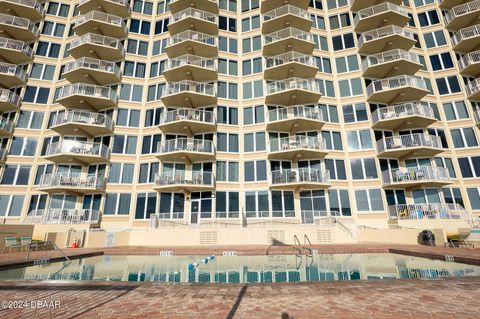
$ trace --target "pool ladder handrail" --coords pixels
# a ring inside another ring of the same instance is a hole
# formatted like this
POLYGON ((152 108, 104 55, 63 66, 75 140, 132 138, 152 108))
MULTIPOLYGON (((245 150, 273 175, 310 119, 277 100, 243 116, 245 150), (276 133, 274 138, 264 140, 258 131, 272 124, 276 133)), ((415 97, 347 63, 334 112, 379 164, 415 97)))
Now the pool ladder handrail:
MULTIPOLYGON (((70 260, 68 256, 53 242, 51 241, 47 241, 46 240, 45 245, 51 244, 54 249, 55 250, 61 254, 66 260, 70 262, 70 260)), ((28 261, 29 259, 29 255, 30 251, 29 247, 26 251, 26 259, 24 260, 28 261)))

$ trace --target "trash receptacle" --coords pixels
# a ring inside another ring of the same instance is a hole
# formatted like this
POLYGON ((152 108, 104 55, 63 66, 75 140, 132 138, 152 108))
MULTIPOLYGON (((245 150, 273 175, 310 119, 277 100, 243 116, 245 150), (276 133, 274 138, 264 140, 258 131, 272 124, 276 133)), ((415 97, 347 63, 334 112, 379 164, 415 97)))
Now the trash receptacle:
POLYGON ((435 246, 435 236, 432 231, 428 230, 423 230, 425 231, 420 232, 418 236, 418 243, 421 245, 431 246, 435 246))

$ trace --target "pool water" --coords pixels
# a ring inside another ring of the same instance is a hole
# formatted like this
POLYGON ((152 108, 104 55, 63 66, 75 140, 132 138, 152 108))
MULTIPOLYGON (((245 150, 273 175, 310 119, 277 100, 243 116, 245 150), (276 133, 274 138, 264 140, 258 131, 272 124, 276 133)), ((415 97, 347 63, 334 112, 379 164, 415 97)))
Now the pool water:
POLYGON ((205 256, 101 256, 79 259, 68 262, 59 262, 0 271, 0 279, 94 280, 109 281, 171 282, 176 283, 190 282, 211 283, 251 283, 294 282, 332 280, 364 280, 453 277, 480 276, 480 267, 471 265, 402 255, 377 253, 375 254, 325 254, 309 256, 282 255, 264 256, 218 256, 205 262, 205 256))

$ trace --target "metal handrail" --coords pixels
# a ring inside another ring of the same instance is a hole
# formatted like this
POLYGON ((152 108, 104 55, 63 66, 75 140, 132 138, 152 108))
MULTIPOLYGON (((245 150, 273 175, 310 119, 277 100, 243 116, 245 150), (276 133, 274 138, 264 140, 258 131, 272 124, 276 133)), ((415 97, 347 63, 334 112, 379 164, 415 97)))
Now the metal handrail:
POLYGON ((371 116, 372 124, 374 124, 382 120, 390 120, 394 119, 407 117, 412 116, 417 116, 428 117, 434 119, 435 117, 434 110, 430 105, 419 102, 409 102, 385 107, 381 107, 372 112, 371 116))
POLYGON ((454 7, 450 10, 448 12, 445 16, 445 24, 448 26, 452 21, 453 20, 469 13, 480 10, 480 0, 474 0, 454 7))
POLYGON ((385 2, 380 4, 369 7, 358 11, 354 21, 355 25, 357 25, 360 21, 361 20, 366 19, 372 16, 383 13, 388 11, 392 11, 401 15, 408 17, 408 12, 405 8, 395 4, 389 2, 385 2))
POLYGON ((71 50, 81 45, 86 44, 94 44, 118 49, 123 56, 125 53, 125 49, 120 40, 115 38, 96 34, 92 33, 87 33, 72 41, 69 50, 71 50))
POLYGON ((181 151, 208 153, 215 154, 215 147, 212 141, 209 140, 199 139, 177 138, 177 139, 168 140, 163 142, 159 142, 158 147, 160 153, 165 153, 181 151))
POLYGON ((405 148, 420 147, 427 147, 441 149, 442 145, 440 137, 433 135, 428 135, 421 133, 414 133, 416 134, 400 135, 383 138, 377 141, 377 152, 382 152, 388 150, 393 150, 405 148))
POLYGON ((330 183, 330 174, 329 170, 318 169, 312 168, 297 168, 299 169, 294 169, 276 170, 271 172, 271 183, 274 185, 281 184, 300 183, 304 182, 311 183, 319 183, 326 184, 330 183))
POLYGON ((90 20, 94 20, 104 22, 121 27, 124 31, 126 34, 127 30, 127 27, 122 17, 117 16, 98 11, 92 10, 83 15, 80 16, 74 23, 74 27, 76 27, 90 20))
POLYGON ((480 50, 476 50, 478 51, 471 52, 465 55, 459 59, 459 66, 461 71, 465 70, 468 66, 475 64, 480 63, 480 50))
POLYGON ((11 134, 13 132, 14 126, 13 122, 7 118, 1 117, 0 118, 0 129, 5 131, 8 133, 6 134, 11 134))
POLYGON ((190 30, 186 30, 186 31, 181 32, 174 35, 170 37, 168 42, 168 46, 185 41, 190 40, 214 46, 216 46, 216 37, 213 35, 208 34, 200 32, 190 30))
POLYGON ((57 187, 67 187, 82 188, 86 188, 94 190, 101 190, 105 188, 106 179, 102 177, 96 175, 92 175, 85 173, 53 173, 51 174, 47 174, 41 175, 38 187, 40 188, 57 187))
POLYGON ((187 18, 192 17, 217 24, 217 15, 201 10, 194 8, 190 7, 188 8, 171 15, 171 21, 168 23, 171 24, 183 20, 187 18))
POLYGON ((16 105, 18 107, 20 107, 21 101, 21 97, 17 94, 14 92, 7 89, 0 89, 0 102, 9 103, 16 105))
POLYGON ((285 151, 300 149, 320 150, 325 151, 326 149, 326 140, 321 137, 303 136, 295 136, 295 139, 290 139, 290 137, 286 137, 270 139, 268 144, 270 152, 285 151))
POLYGON ((183 92, 191 92, 209 95, 214 96, 216 95, 215 85, 211 83, 199 82, 187 80, 176 82, 170 82, 165 85, 163 95, 171 95, 183 92))
POLYGON ((406 37, 414 40, 414 33, 403 28, 399 27, 395 25, 391 25, 389 26, 383 27, 373 30, 362 33, 358 40, 358 46, 361 47, 365 43, 376 40, 382 38, 394 35, 398 35, 406 37))
POLYGON ((449 172, 447 168, 439 167, 423 166, 418 167, 410 168, 400 168, 388 170, 382 172, 382 179, 384 184, 401 183, 409 182, 426 181, 443 181, 447 182, 451 180, 449 172))
POLYGON ((388 208, 390 219, 403 220, 437 219, 461 219, 470 221, 471 217, 465 209, 460 204, 456 204, 432 203, 430 204, 408 204, 390 205, 388 208))
POLYGON ((23 41, 8 38, 0 37, 0 48, 5 49, 11 50, 20 51, 26 55, 31 58, 33 54, 33 51, 29 44, 23 41))
POLYGON ((388 90, 394 89, 411 86, 412 87, 423 90, 428 91, 425 79, 419 77, 407 75, 401 75, 397 76, 384 79, 375 80, 370 83, 367 88, 367 96, 371 96, 373 94, 377 92, 382 92, 388 90))
POLYGON ((30 32, 36 37, 38 37, 40 31, 37 27, 35 23, 28 19, 11 15, 0 13, 0 24, 2 24, 9 25, 26 29, 30 32))
POLYGON ((64 74, 73 71, 77 69, 84 68, 112 73, 119 79, 121 75, 121 72, 118 66, 114 62, 97 59, 87 57, 83 57, 71 62, 66 64, 64 70, 64 74))
POLYGON ((186 65, 196 66, 209 69, 216 70, 216 60, 211 58, 207 58, 199 56, 188 54, 186 54, 175 58, 169 59, 167 64, 166 69, 171 69, 186 65))
POLYGON ((110 87, 94 85, 81 83, 77 83, 75 84, 67 85, 59 88, 57 100, 75 95, 82 95, 94 97, 105 98, 110 100, 115 103, 117 103, 118 99, 116 92, 110 87))
POLYGON ((24 6, 33 8, 34 9, 39 13, 39 15, 43 16, 45 15, 45 11, 43 6, 42 5, 39 1, 31 0, 2 0, 6 2, 15 3, 24 6))
POLYGON ((156 174, 155 179, 155 186, 176 185, 180 184, 183 185, 194 185, 215 186, 215 177, 212 172, 193 171, 181 170, 176 170, 174 171, 164 172, 156 174))
POLYGON ((311 33, 296 28, 290 27, 270 33, 264 36, 264 44, 266 45, 275 42, 283 40, 287 38, 291 37, 310 42, 314 42, 311 33))
POLYGON ((15 64, 11 64, 2 62, 0 62, 0 73, 1 75, 14 76, 21 80, 24 83, 27 79, 27 74, 24 70, 24 69, 19 66, 15 64))
POLYGON ((198 110, 194 109, 185 108, 181 108, 162 113, 160 120, 160 124, 165 124, 177 121, 186 120, 206 123, 215 124, 215 115, 213 111, 198 110))
POLYGON ((290 78, 282 80, 274 81, 267 84, 265 90, 266 95, 284 92, 284 91, 297 89, 309 91, 321 94, 320 86, 314 78, 308 79, 297 78, 293 77, 295 78, 290 78))
POLYGON ((467 83, 466 88, 467 96, 470 97, 480 92, 480 78, 477 78, 467 83))
POLYGON ((38 224, 36 223, 45 224, 78 224, 91 223, 95 224, 99 222, 100 216, 100 211, 96 210, 88 209, 72 209, 52 208, 47 209, 43 209, 33 210, 29 212, 22 222, 22 223, 27 224, 38 224))
POLYGON ((68 153, 78 155, 99 156, 105 159, 108 159, 110 155, 109 147, 101 143, 91 142, 83 142, 71 140, 64 140, 58 142, 50 143, 47 147, 45 154, 45 156, 54 155, 64 153, 68 153))
POLYGON ((295 62, 314 67, 316 66, 315 60, 313 56, 293 51, 288 52, 284 53, 274 56, 266 57, 265 60, 265 69, 275 67, 288 63, 295 62))
POLYGON ((281 107, 269 110, 267 114, 267 120, 269 123, 282 120, 299 118, 316 120, 323 123, 323 114, 318 106, 294 105, 296 106, 281 107))
POLYGON ((419 55, 411 52, 400 49, 395 49, 389 51, 367 56, 362 63, 362 71, 368 70, 368 67, 394 61, 402 60, 406 60, 414 63, 421 64, 420 60, 419 55))
POLYGON ((290 14, 297 16, 304 19, 309 19, 309 15, 307 11, 305 10, 289 4, 287 4, 282 6, 264 13, 263 16, 264 21, 266 21, 274 19, 285 15, 290 14))
POLYGON ((480 24, 476 24, 478 25, 471 26, 460 30, 455 33, 454 34, 451 39, 452 41, 452 46, 456 46, 462 41, 471 38, 480 36, 480 24))
POLYGON ((77 110, 68 110, 67 112, 57 113, 53 118, 52 127, 63 124, 68 123, 79 123, 87 125, 98 125, 103 126, 113 131, 114 124, 113 119, 109 116, 103 113, 97 113, 85 111, 77 110))

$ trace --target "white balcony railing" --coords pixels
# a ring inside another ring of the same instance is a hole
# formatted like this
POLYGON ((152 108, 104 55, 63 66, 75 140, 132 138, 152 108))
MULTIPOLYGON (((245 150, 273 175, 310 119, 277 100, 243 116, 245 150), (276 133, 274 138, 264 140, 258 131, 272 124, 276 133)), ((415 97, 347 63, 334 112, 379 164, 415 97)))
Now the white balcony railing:
POLYGON ((268 123, 290 119, 307 119, 316 120, 322 123, 323 119, 323 114, 319 108, 315 106, 295 105, 296 106, 282 107, 276 108, 268 111, 267 118, 268 123))
POLYGON ((121 55, 125 55, 125 49, 122 44, 120 40, 115 38, 96 34, 92 33, 87 33, 72 41, 70 46, 70 50, 75 48, 84 44, 89 44, 103 46, 112 48, 120 50, 121 55))
POLYGON ((0 75, 3 76, 13 76, 24 82, 27 80, 27 74, 24 70, 24 69, 17 65, 13 64, 6 63, 0 62, 0 75))
POLYGON ((320 94, 321 93, 319 84, 313 79, 289 78, 289 79, 274 81, 267 84, 265 91, 267 95, 279 93, 290 90, 296 90, 294 89, 309 91, 320 94))
POLYGON ((99 156, 105 159, 109 159, 110 152, 109 147, 101 143, 84 142, 69 140, 65 140, 58 142, 50 143, 47 147, 45 154, 45 156, 48 156, 60 154, 70 154, 78 156, 80 155, 85 156, 99 156))
POLYGON ((476 79, 469 82, 468 83, 466 86, 466 88, 467 96, 470 97, 479 93, 480 91, 480 78, 476 78, 476 79))
POLYGON ((315 60, 313 56, 293 51, 288 52, 284 53, 274 56, 266 57, 265 62, 265 68, 271 68, 286 64, 286 63, 290 63, 294 62, 314 67, 316 67, 315 60))
POLYGON ((7 38, 0 37, 0 49, 19 51, 31 58, 33 54, 33 50, 32 49, 29 45, 28 43, 18 40, 7 38))
POLYGON ((428 135, 420 133, 416 133, 414 134, 402 135, 387 137, 377 141, 377 151, 380 152, 405 148, 425 147, 441 149, 442 145, 440 137, 432 135, 428 135))
POLYGON ((453 19, 459 18, 464 15, 477 11, 480 11, 480 0, 474 0, 476 1, 471 1, 454 7, 450 10, 448 12, 445 16, 445 24, 447 25, 452 22, 453 19))
POLYGON ((211 124, 215 124, 215 116, 214 112, 210 111, 191 109, 185 108, 181 108, 162 113, 160 120, 160 124, 164 124, 171 123, 178 121, 186 120, 191 121, 211 124))
MULTIPOLYGON (((106 1, 118 4, 123 6, 129 9, 130 11, 130 5, 129 0, 106 0, 106 1)), ((80 0, 78 4, 78 6, 81 6, 86 3, 92 0, 80 0)))
POLYGON ((40 16, 44 16, 45 15, 45 11, 40 1, 30 0, 4 0, 2 1, 13 3, 15 3, 25 7, 29 7, 35 9, 33 10, 37 11, 40 16))
POLYGON ((270 139, 269 144, 269 152, 287 151, 299 149, 303 149, 323 151, 327 150, 326 146, 326 142, 323 138, 319 137, 303 136, 295 136, 294 140, 289 138, 291 137, 286 137, 270 139))
POLYGON ((390 11, 391 11, 404 16, 408 18, 408 11, 404 8, 398 5, 388 2, 387 2, 379 4, 361 10, 357 12, 357 16, 355 18, 355 25, 359 23, 362 20, 364 20, 373 16, 376 15, 390 11))
POLYGON ((406 37, 414 40, 414 36, 412 32, 404 29, 395 25, 389 25, 391 26, 382 27, 374 30, 363 32, 358 40, 359 47, 368 42, 395 35, 406 37))
POLYGON ((19 95, 14 92, 7 89, 0 89, 0 102, 3 103, 8 103, 18 106, 16 107, 20 107, 21 99, 19 95))
POLYGON ((65 66, 64 73, 68 73, 77 69, 83 68, 111 73, 113 73, 119 79, 121 75, 121 72, 116 63, 109 61, 102 60, 86 57, 81 58, 66 64, 65 66))
POLYGON ((184 55, 170 59, 168 61, 166 69, 171 69, 187 65, 216 70, 216 63, 215 59, 202 57, 189 54, 184 55))
POLYGON ((159 152, 163 154, 166 153, 182 151, 191 152, 197 152, 204 153, 215 154, 215 148, 213 142, 209 140, 198 139, 176 138, 178 139, 173 139, 162 142, 161 141, 158 145, 159 152))
POLYGON ((163 95, 171 95, 186 92, 196 93, 214 96, 216 95, 215 85, 211 83, 197 82, 196 81, 184 80, 185 81, 167 83, 164 89, 163 95))
POLYGON ((168 24, 172 24, 177 22, 188 18, 191 17, 213 23, 217 24, 217 15, 201 10, 193 8, 190 7, 174 14, 171 16, 171 20, 168 24))
POLYGON ((41 176, 38 187, 40 188, 61 187, 70 187, 83 189, 102 190, 105 188, 105 178, 94 175, 90 175, 85 173, 76 174, 58 173, 51 174, 45 174, 41 176))
POLYGON ((400 168, 384 171, 382 173, 383 183, 386 184, 402 183, 411 182, 419 182, 438 181, 447 182, 451 181, 449 172, 447 168, 440 167, 420 166, 422 167, 406 168, 400 168))
POLYGON ((370 67, 385 63, 391 62, 395 62, 401 60, 406 60, 414 63, 421 64, 420 59, 418 55, 401 49, 395 49, 386 52, 382 52, 378 54, 370 55, 365 58, 362 63, 362 71, 366 71, 370 67))
POLYGON ((433 109, 430 105, 419 102, 410 102, 412 103, 407 103, 389 106, 385 107, 381 107, 376 110, 372 113, 372 123, 374 124, 382 120, 391 120, 395 119, 408 117, 413 116, 418 116, 431 118, 435 118, 435 115, 433 109))
POLYGON ((186 31, 181 32, 170 37, 168 46, 189 40, 213 46, 216 46, 216 40, 215 36, 212 35, 190 30, 186 30, 186 31))
POLYGON ((433 204, 406 204, 392 205, 388 207, 390 219, 401 220, 412 220, 435 219, 459 219, 471 222, 472 218, 468 213, 461 205, 457 204, 431 203, 433 204))
POLYGON ((298 29, 291 27, 290 27, 265 35, 264 38, 264 43, 265 45, 286 39, 291 37, 294 38, 305 41, 312 42, 313 42, 313 40, 312 35, 308 32, 298 29))
POLYGON ((122 17, 117 16, 98 11, 92 10, 94 11, 90 11, 85 14, 81 16, 76 20, 75 19, 74 27, 76 27, 82 24, 91 20, 100 21, 100 22, 109 24, 115 26, 117 26, 123 29, 125 34, 127 31, 127 27, 122 17))
POLYGON ((114 123, 111 117, 105 114, 78 110, 69 110, 69 111, 61 113, 56 114, 53 118, 51 126, 53 127, 64 124, 69 123, 75 123, 85 125, 94 125, 103 126, 110 130, 113 130, 114 123))
POLYGON ((35 23, 28 19, 6 14, 0 13, 0 24, 8 25, 19 28, 26 29, 37 37, 38 37, 39 33, 39 29, 37 27, 35 23))
POLYGON ((263 14, 263 17, 264 21, 268 21, 288 14, 291 14, 304 19, 310 19, 307 11, 299 8, 295 6, 288 4, 283 6, 282 6, 267 12, 263 14))
POLYGON ((155 186, 180 185, 215 186, 215 178, 212 172, 191 171, 179 170, 174 171, 164 172, 156 174, 155 181, 155 186))
POLYGON ((379 80, 375 80, 371 82, 367 88, 367 96, 371 96, 372 94, 396 89, 408 87, 412 87, 423 90, 428 91, 426 83, 424 79, 419 77, 407 75, 402 75, 379 80))
POLYGON ((480 64, 480 50, 478 51, 471 52, 467 54, 460 58, 459 62, 459 66, 461 70, 462 71, 466 69, 468 67, 475 64, 480 64))
POLYGON ((76 95, 82 95, 91 97, 108 99, 117 104, 118 98, 116 93, 111 87, 93 85, 80 83, 75 84, 68 85, 59 88, 57 95, 57 100, 65 98, 76 95))
POLYGON ((13 131, 14 125, 12 121, 6 118, 2 117, 0 117, 0 130, 4 131, 8 134, 11 134, 13 131))
POLYGON ((475 123, 478 125, 480 125, 480 109, 476 109, 475 111, 474 109, 474 113, 475 123))
POLYGON ((458 45, 461 42, 468 39, 475 38, 480 36, 480 24, 478 24, 473 26, 462 29, 455 33, 451 39, 452 40, 452 44, 454 47, 458 45))
POLYGON ((303 183, 317 183, 328 184, 330 181, 330 174, 328 170, 317 169, 311 168, 300 168, 296 169, 278 170, 271 172, 271 183, 274 185, 282 184, 303 183))
POLYGON ((84 209, 70 209, 52 208, 47 209, 43 209, 35 210, 30 211, 22 222, 24 224, 98 224, 100 217, 100 211, 96 210, 84 209))

